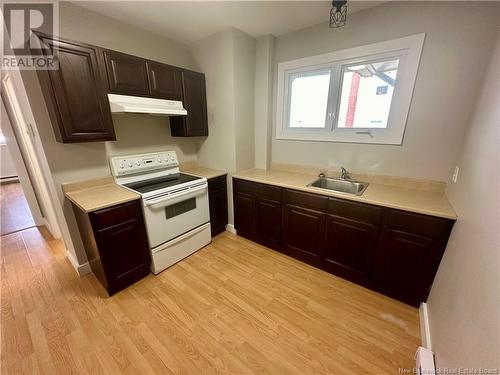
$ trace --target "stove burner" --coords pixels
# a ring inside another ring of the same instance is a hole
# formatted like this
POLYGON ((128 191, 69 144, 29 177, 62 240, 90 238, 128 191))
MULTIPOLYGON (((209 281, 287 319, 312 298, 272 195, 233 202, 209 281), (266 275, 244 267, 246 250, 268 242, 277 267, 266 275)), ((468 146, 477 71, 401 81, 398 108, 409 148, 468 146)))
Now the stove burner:
POLYGON ((185 174, 181 173, 170 174, 170 175, 161 177, 144 180, 126 184, 123 185, 129 188, 140 193, 146 193, 158 190, 169 187, 175 186, 180 184, 197 180, 202 179, 199 177, 185 174))

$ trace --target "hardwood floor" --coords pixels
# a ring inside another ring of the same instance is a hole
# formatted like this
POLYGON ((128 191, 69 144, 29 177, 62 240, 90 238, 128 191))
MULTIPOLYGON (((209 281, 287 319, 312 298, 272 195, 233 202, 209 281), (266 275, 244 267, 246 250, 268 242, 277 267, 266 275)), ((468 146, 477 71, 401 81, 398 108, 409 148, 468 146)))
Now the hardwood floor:
POLYGON ((101 374, 343 374, 398 374, 398 367, 414 367, 413 355, 419 343, 418 313, 416 309, 360 287, 226 232, 215 238, 212 244, 157 276, 150 276, 108 299, 93 275, 78 277, 66 257, 62 242, 51 239, 45 230, 34 228, 2 237, 1 278, 1 374, 101 374))
POLYGON ((17 231, 31 227, 35 225, 29 208, 20 183, 18 182, 10 182, 12 183, 0 184, 0 229, 1 235, 17 231))

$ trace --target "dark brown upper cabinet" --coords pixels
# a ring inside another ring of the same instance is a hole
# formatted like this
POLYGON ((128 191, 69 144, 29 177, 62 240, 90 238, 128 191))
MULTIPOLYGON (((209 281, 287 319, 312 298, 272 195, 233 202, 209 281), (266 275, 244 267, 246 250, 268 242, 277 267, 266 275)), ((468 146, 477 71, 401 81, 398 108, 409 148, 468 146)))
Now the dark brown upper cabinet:
POLYGON ((182 100, 182 74, 180 69, 176 67, 151 61, 147 61, 147 69, 149 82, 150 94, 155 97, 171 100, 182 100))
POLYGON ((59 70, 37 70, 42 90, 57 141, 67 143, 116 140, 115 136, 109 104, 104 84, 105 80, 104 73, 99 69, 102 65, 101 56, 97 47, 60 39, 56 39, 44 34, 36 33, 42 44, 46 45, 58 55, 59 70))
POLYGON ((150 94, 148 79, 147 61, 144 59, 126 54, 113 51, 105 50, 104 53, 104 57, 108 81, 110 92, 120 94, 146 96, 150 94))
POLYGON ((191 71, 182 71, 182 99, 184 107, 188 112, 187 116, 176 116, 170 118, 171 132, 172 136, 186 137, 193 136, 208 136, 208 127, 207 108, 206 95, 205 76, 204 74, 191 71))
POLYGON ((37 70, 38 75, 57 141, 67 143, 116 140, 107 93, 148 97, 171 100, 181 100, 188 112, 187 116, 170 117, 171 132, 174 137, 208 136, 208 125, 205 80, 204 74, 186 70, 177 67, 148 60, 138 57, 86 44, 53 37, 39 32, 35 32, 42 43, 56 52, 59 58, 59 70, 37 70))

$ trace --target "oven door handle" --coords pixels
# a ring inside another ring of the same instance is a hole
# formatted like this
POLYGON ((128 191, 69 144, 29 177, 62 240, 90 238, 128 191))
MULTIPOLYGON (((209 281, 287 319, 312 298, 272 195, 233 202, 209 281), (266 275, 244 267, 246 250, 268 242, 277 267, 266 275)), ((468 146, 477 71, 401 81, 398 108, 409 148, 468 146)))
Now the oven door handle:
POLYGON ((159 205, 162 203, 167 203, 172 200, 180 197, 192 195, 191 194, 202 190, 206 190, 208 186, 209 185, 205 184, 200 186, 199 186, 188 189, 177 193, 171 194, 166 195, 159 198, 147 200, 146 198, 144 201, 144 206, 148 206, 159 205))

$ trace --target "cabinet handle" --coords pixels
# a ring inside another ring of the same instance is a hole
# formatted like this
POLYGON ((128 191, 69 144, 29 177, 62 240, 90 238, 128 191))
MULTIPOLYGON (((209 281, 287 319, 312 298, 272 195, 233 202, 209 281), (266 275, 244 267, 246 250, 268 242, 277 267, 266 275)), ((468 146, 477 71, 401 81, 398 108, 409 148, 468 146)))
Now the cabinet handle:
POLYGON ((152 76, 153 89, 155 90, 157 89, 156 76, 155 71, 153 70, 151 70, 152 76))

